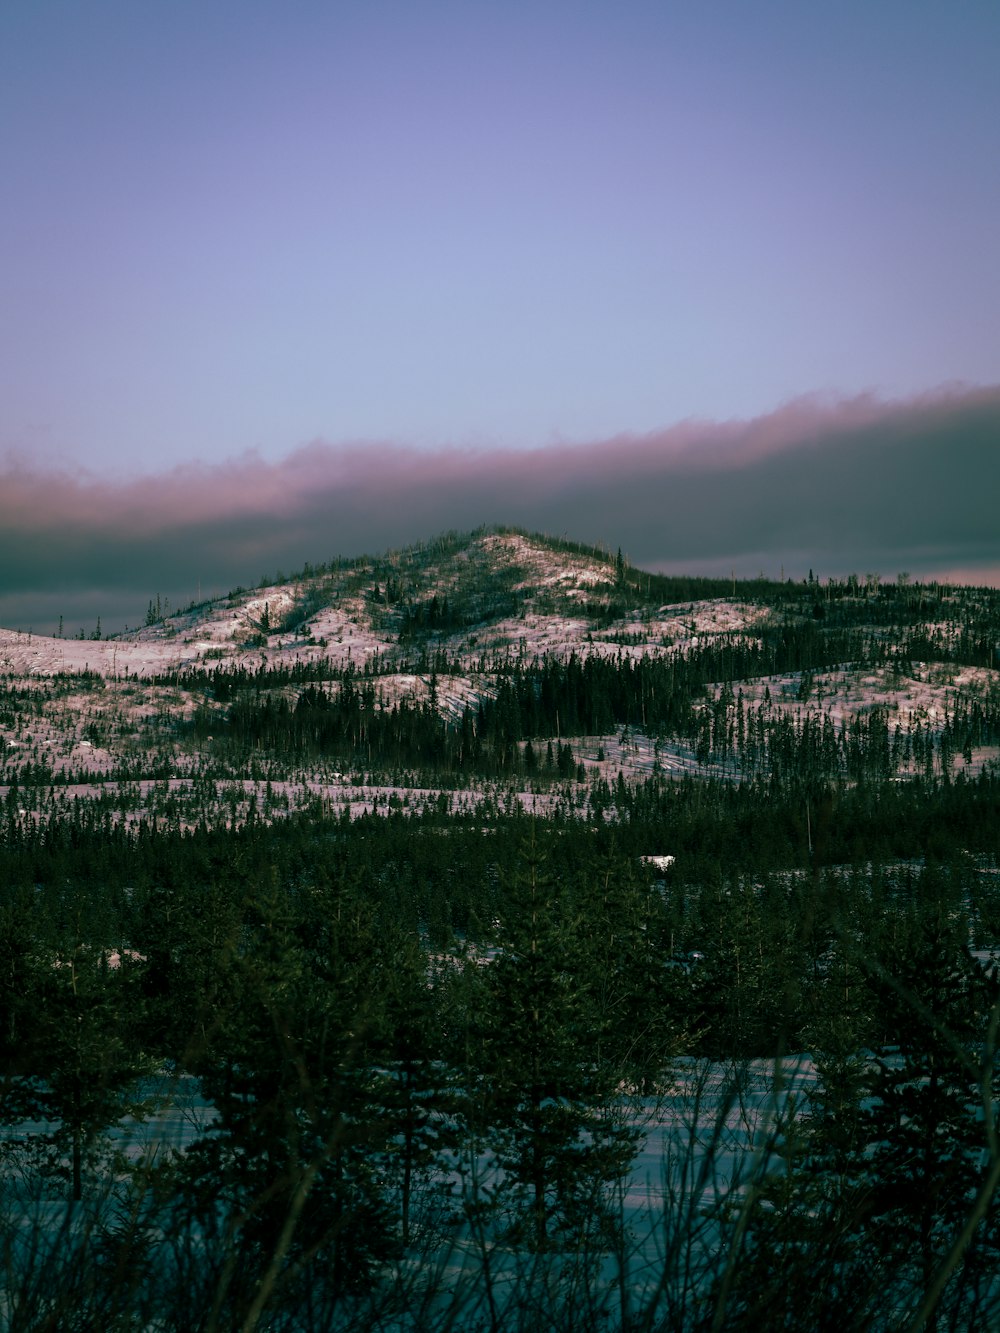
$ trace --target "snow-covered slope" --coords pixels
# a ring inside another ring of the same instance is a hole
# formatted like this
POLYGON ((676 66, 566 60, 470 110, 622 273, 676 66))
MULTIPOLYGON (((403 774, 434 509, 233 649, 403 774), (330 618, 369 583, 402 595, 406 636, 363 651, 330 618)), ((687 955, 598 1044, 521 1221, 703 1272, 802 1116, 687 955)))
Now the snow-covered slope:
MULTIPOLYGON (((447 537, 383 556, 339 562, 252 590, 241 589, 123 635, 103 640, 64 639, 0 629, 0 785, 24 778, 80 779, 61 794, 92 795, 96 785, 134 775, 178 782, 178 802, 205 765, 205 724, 196 735, 184 721, 224 714, 204 686, 209 673, 284 671, 288 681, 352 671, 375 682, 380 705, 388 709, 401 700, 432 701, 449 725, 496 693, 498 679, 513 666, 547 658, 668 659, 719 645, 755 647, 787 617, 807 618, 781 604, 782 585, 773 585, 774 598, 754 587, 751 596, 657 597, 668 585, 603 551, 502 529, 447 537)), ((839 730, 876 709, 888 710, 898 728, 936 734, 956 707, 995 698, 1000 690, 996 659, 975 667, 923 662, 877 666, 849 661, 824 672, 785 671, 738 681, 739 708, 829 719, 839 730)), ((573 737, 574 782, 707 772, 739 777, 738 765, 717 754, 696 754, 692 737, 647 734, 634 725, 603 736, 573 737)), ((269 775, 297 794, 291 805, 320 798, 339 808, 354 804, 343 786, 364 782, 367 807, 409 791, 413 801, 436 798, 401 782, 355 773, 349 780, 320 766, 314 771, 269 775)), ((968 603, 938 595, 925 635, 946 644, 961 634, 968 603)), ((709 682, 701 707, 718 718, 737 705, 709 682)), ((997 757, 988 739, 954 764, 976 771, 997 757)), ((551 784, 524 783, 525 803, 552 801, 551 784)), ((257 788, 254 781, 229 793, 236 805, 250 799, 257 788)), ((893 630, 882 615, 877 632, 891 641, 893 630)), ((873 595, 867 587, 856 600, 862 613, 873 595)), ((293 706, 297 687, 286 683, 283 696, 293 706)))

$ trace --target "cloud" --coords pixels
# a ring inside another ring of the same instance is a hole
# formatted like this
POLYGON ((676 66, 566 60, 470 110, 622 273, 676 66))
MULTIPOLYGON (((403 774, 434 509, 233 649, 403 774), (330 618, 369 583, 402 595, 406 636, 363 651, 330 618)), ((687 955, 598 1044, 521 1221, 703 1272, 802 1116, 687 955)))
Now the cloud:
POLYGON ((123 482, 30 467, 12 460, 0 469, 0 625, 51 629, 63 614, 69 627, 102 616, 105 629, 140 621, 150 598, 167 595, 174 605, 334 557, 397 547, 448 530, 502 522, 622 549, 640 566, 669 570, 803 576, 908 570, 917 579, 961 571, 963 578, 1000 583, 1000 388, 956 389, 897 404, 867 396, 848 400, 802 399, 752 421, 691 421, 651 434, 528 450, 442 448, 428 453, 385 442, 307 445, 274 464, 251 452, 216 467, 193 464, 123 482))

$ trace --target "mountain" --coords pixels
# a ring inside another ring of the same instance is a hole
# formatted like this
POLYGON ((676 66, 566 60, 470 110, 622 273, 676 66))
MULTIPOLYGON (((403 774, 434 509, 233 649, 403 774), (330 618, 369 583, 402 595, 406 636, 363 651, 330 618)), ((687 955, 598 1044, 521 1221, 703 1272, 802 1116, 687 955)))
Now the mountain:
POLYGON ((276 813, 316 800, 350 812, 445 799, 455 810, 498 788, 515 793, 525 808, 544 810, 608 808, 605 784, 699 776, 733 781, 857 780, 936 775, 947 781, 974 777, 1000 756, 1000 592, 862 578, 778 583, 674 578, 633 568, 622 555, 512 529, 483 529, 375 556, 339 560, 173 613, 151 602, 144 628, 108 639, 70 640, 0 630, 0 786, 52 787, 53 799, 112 797, 132 814, 149 806, 149 783, 168 781, 182 821, 205 807, 193 798, 200 780, 230 783, 233 818, 242 818, 265 787, 276 813))

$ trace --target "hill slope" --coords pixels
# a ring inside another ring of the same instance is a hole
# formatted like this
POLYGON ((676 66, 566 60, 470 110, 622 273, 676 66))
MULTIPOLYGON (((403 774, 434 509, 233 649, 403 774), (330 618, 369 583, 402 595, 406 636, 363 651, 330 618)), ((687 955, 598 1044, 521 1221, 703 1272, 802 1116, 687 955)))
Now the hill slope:
POLYGON ((402 801, 468 801, 500 786, 534 807, 605 808, 604 783, 697 774, 747 780, 857 781, 865 776, 971 777, 996 760, 1000 739, 1000 594, 987 590, 849 580, 824 585, 672 579, 634 569, 620 556, 511 529, 446 535, 403 551, 340 562, 160 617, 152 607, 145 628, 107 640, 65 640, 0 630, 0 784, 53 788, 52 799, 99 796, 133 812, 149 805, 152 782, 173 783, 172 802, 185 820, 223 801, 217 789, 198 806, 196 784, 227 782, 234 820, 266 784, 272 811, 318 799, 354 811, 402 801))

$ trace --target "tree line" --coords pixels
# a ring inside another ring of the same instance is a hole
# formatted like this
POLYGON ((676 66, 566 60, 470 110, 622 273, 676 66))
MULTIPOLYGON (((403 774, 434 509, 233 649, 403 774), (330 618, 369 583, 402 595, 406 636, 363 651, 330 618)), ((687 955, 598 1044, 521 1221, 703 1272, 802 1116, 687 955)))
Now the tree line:
MULTIPOLYGON (((819 1271, 839 1327, 882 1327, 860 1319, 894 1283, 904 1304, 986 1318, 998 1254, 997 1209, 984 1191, 994 1169, 989 1091, 997 1018, 997 982, 968 947, 996 939, 1000 902, 995 853, 997 790, 977 794, 991 809, 981 855, 933 842, 932 819, 897 861, 870 818, 852 866, 798 855, 776 827, 795 813, 779 801, 768 845, 790 849, 769 871, 729 849, 768 803, 740 807, 731 788, 688 785, 615 827, 509 819, 313 820, 180 834, 77 819, 0 825, 0 995, 3 1122, 35 1129, 3 1141, 5 1217, 19 1217, 24 1189, 63 1196, 95 1225, 74 1236, 50 1299, 30 1263, 5 1277, 23 1322, 38 1328, 45 1298, 56 1327, 77 1299, 103 1327, 127 1327, 140 1310, 202 1311, 203 1327, 242 1327, 266 1315, 290 1327, 346 1327, 404 1256, 459 1227, 482 1240, 481 1263, 499 1246, 561 1273, 576 1255, 614 1254, 625 1242, 615 1193, 642 1139, 637 1107, 655 1103, 683 1060, 744 1060, 813 1050, 818 1080, 772 1145, 785 1165, 754 1178, 749 1196, 720 1199, 716 1226, 732 1266, 705 1269, 698 1299, 717 1321, 700 1324, 693 1304, 678 1327, 784 1327, 812 1305, 819 1271), (114 1128, 184 1078, 194 1078, 217 1115, 186 1149, 122 1158, 114 1128), (663 871, 640 858, 669 846, 679 858, 663 871), (107 1231, 110 1204, 121 1210, 118 1230, 107 1231)), ((949 791, 939 788, 924 808, 949 830, 949 791)))

